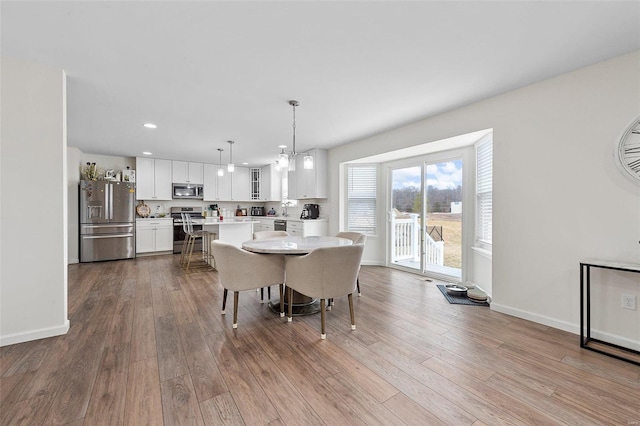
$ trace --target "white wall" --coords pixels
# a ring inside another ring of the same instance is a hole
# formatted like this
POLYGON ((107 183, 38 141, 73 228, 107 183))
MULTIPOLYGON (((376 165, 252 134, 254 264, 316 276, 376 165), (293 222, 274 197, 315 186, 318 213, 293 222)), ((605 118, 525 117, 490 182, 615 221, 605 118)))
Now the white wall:
MULTIPOLYGON (((493 309, 577 333, 579 329, 579 260, 586 257, 593 257, 640 263, 640 189, 618 171, 613 156, 616 140, 632 119, 640 114, 640 51, 629 54, 390 131, 333 149, 329 152, 330 170, 337 170, 340 163, 400 148, 417 145, 483 129, 494 128, 494 159, 493 284, 493 309)), ((640 329, 626 330, 626 320, 640 325, 640 311, 624 311, 619 307, 603 310, 612 335, 640 343, 640 329)), ((625 292, 640 294, 638 277, 628 274, 622 279, 625 292)), ((336 200, 340 193, 338 173, 330 173, 330 198, 336 200)), ((331 233, 338 229, 338 206, 334 203, 330 216, 331 233)))
POLYGON ((0 346, 63 334, 68 331, 69 323, 67 316, 67 213, 66 102, 65 75, 63 70, 5 57, 1 57, 2 111, 0 189, 1 193, 0 258, 0 346))

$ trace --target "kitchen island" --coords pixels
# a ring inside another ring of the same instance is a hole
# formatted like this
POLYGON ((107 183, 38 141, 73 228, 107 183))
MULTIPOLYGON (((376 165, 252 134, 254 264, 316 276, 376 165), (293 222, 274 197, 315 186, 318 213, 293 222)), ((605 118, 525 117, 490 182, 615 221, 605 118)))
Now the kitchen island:
POLYGON ((217 239, 241 248, 242 243, 253 238, 253 228, 254 224, 259 222, 249 219, 225 219, 220 221, 216 218, 209 218, 202 220, 194 220, 194 224, 202 224, 204 231, 208 231, 217 234, 217 239))

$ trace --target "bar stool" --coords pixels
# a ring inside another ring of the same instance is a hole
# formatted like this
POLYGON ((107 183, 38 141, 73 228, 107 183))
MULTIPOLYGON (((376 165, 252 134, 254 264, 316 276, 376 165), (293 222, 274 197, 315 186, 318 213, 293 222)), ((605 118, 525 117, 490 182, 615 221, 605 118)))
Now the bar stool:
POLYGON ((217 239, 217 234, 202 230, 195 231, 193 228, 193 221, 190 215, 182 213, 183 223, 183 230, 185 234, 181 259, 181 265, 187 273, 192 266, 193 250, 196 240, 200 239, 202 243, 201 261, 193 265, 194 267, 203 268, 201 267, 208 268, 212 266, 210 263, 213 259, 214 264, 213 266, 215 269, 215 260, 210 253, 210 244, 212 239, 217 239))

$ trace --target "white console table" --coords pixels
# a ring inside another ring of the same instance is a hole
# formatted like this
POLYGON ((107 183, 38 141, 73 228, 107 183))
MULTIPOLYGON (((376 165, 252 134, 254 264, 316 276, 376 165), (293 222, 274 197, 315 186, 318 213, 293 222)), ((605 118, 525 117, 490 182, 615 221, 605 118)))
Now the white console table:
POLYGON ((627 263, 607 260, 595 259, 585 259, 580 262, 580 329, 580 346, 584 348, 638 365, 640 365, 640 352, 633 349, 627 348, 608 342, 597 339, 591 337, 591 322, 590 318, 591 312, 591 268, 597 268, 629 272, 636 273, 640 273, 640 264, 627 263))

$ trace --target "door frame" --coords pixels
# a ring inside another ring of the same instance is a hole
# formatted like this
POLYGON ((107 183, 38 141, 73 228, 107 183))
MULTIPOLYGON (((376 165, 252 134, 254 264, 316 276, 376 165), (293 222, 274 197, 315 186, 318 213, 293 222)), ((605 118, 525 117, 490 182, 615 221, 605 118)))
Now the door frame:
MULTIPOLYGON (((445 281, 459 280, 451 276, 439 274, 431 271, 425 271, 423 254, 424 250, 424 242, 422 236, 420 243, 421 257, 419 270, 405 267, 391 263, 391 228, 390 211, 392 207, 392 190, 391 186, 392 170, 402 168, 420 166, 422 171, 421 192, 424 201, 426 197, 426 188, 424 184, 426 164, 442 162, 453 159, 461 159, 463 166, 462 189, 462 242, 461 281, 466 281, 471 265, 471 247, 474 241, 475 207, 475 176, 474 145, 441 151, 409 158, 383 163, 383 173, 385 185, 385 266, 410 272, 434 279, 445 281)), ((426 214, 426 203, 422 201, 421 224, 421 229, 424 230, 426 214)))

